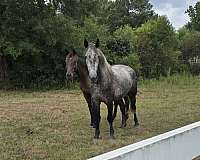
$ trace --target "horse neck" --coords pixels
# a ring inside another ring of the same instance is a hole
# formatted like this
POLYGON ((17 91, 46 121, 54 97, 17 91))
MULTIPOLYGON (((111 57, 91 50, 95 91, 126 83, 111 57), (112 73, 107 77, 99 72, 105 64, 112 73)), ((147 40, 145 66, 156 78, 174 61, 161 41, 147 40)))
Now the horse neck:
POLYGON ((112 77, 112 73, 113 75, 112 70, 110 64, 108 63, 106 58, 102 52, 100 50, 99 54, 100 52, 100 59, 101 63, 100 61, 99 72, 100 70, 101 77, 103 81, 106 79, 109 81, 111 81, 112 77))
POLYGON ((79 75, 80 81, 85 81, 88 77, 88 72, 86 62, 84 57, 78 57, 77 66, 78 73, 79 75))

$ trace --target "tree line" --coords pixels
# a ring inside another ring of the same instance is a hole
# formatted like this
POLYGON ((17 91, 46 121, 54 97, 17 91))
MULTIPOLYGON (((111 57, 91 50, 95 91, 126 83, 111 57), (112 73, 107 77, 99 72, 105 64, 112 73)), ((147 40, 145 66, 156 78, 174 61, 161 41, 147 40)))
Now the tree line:
POLYGON ((83 41, 85 37, 90 41, 95 41, 98 37, 102 43, 101 47, 110 64, 125 64, 131 66, 137 71, 141 78, 154 78, 159 79, 160 76, 166 76, 177 73, 187 72, 197 76, 200 72, 200 2, 197 2, 195 6, 190 6, 186 11, 190 18, 190 22, 176 32, 166 16, 160 16, 155 13, 149 0, 116 0, 114 1, 104 0, 12 0, 0 0, 0 87, 7 85, 26 88, 50 86, 61 86, 65 84, 65 55, 74 48, 80 55, 84 55, 83 41))

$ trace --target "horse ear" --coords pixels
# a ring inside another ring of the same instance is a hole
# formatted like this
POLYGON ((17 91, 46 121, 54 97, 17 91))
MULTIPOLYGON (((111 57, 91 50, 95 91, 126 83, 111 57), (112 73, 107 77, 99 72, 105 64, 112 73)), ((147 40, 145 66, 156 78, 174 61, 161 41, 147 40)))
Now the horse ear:
POLYGON ((70 52, 66 49, 66 51, 65 49, 66 57, 69 53, 70 52))
POLYGON ((77 54, 74 48, 73 50, 73 55, 76 55, 77 54))
POLYGON ((88 42, 85 38, 84 40, 84 44, 85 48, 88 48, 88 42))
POLYGON ((100 42, 98 38, 97 39, 95 46, 97 48, 99 48, 100 44, 100 42))

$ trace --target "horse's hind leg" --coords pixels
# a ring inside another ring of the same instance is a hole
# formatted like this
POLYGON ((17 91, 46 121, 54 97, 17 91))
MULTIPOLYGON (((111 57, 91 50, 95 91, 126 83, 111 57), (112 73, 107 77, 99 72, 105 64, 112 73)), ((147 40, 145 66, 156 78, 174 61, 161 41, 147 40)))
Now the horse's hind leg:
POLYGON ((118 103, 115 101, 114 103, 114 107, 113 120, 116 118, 117 112, 118 103))
POLYGON ((128 96, 126 96, 124 97, 125 107, 125 121, 126 119, 126 122, 129 117, 128 113, 129 109, 129 103, 130 105, 128 96))
POLYGON ((127 121, 126 114, 126 110, 125 105, 122 99, 118 101, 122 115, 122 120, 120 128, 121 126, 121 128, 126 127, 126 119, 127 121))
POLYGON ((107 119, 109 123, 110 129, 110 137, 113 138, 114 138, 114 134, 113 123, 113 103, 109 103, 107 106, 108 112, 107 119))
POLYGON ((129 98, 131 102, 131 111, 133 112, 134 116, 133 115, 134 120, 134 124, 135 122, 134 126, 138 126, 139 124, 136 112, 136 95, 137 91, 129 94, 129 98))
POLYGON ((126 109, 127 105, 129 105, 129 101, 128 100, 128 104, 125 102, 126 104, 124 104, 123 100, 118 100, 120 101, 114 101, 114 107, 113 120, 113 122, 116 117, 118 104, 120 106, 120 110, 122 114, 122 117, 121 124, 120 128, 122 128, 126 126, 126 120, 128 119, 126 113, 126 109))

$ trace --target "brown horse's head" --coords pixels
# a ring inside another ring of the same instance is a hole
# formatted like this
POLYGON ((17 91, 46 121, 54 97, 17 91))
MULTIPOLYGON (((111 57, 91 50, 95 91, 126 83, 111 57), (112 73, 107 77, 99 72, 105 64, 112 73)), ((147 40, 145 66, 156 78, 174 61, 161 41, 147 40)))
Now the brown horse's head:
POLYGON ((72 51, 74 52, 67 54, 65 62, 66 62, 66 78, 69 79, 69 78, 73 79, 74 75, 74 74, 77 70, 78 55, 77 55, 75 50, 72 51))

